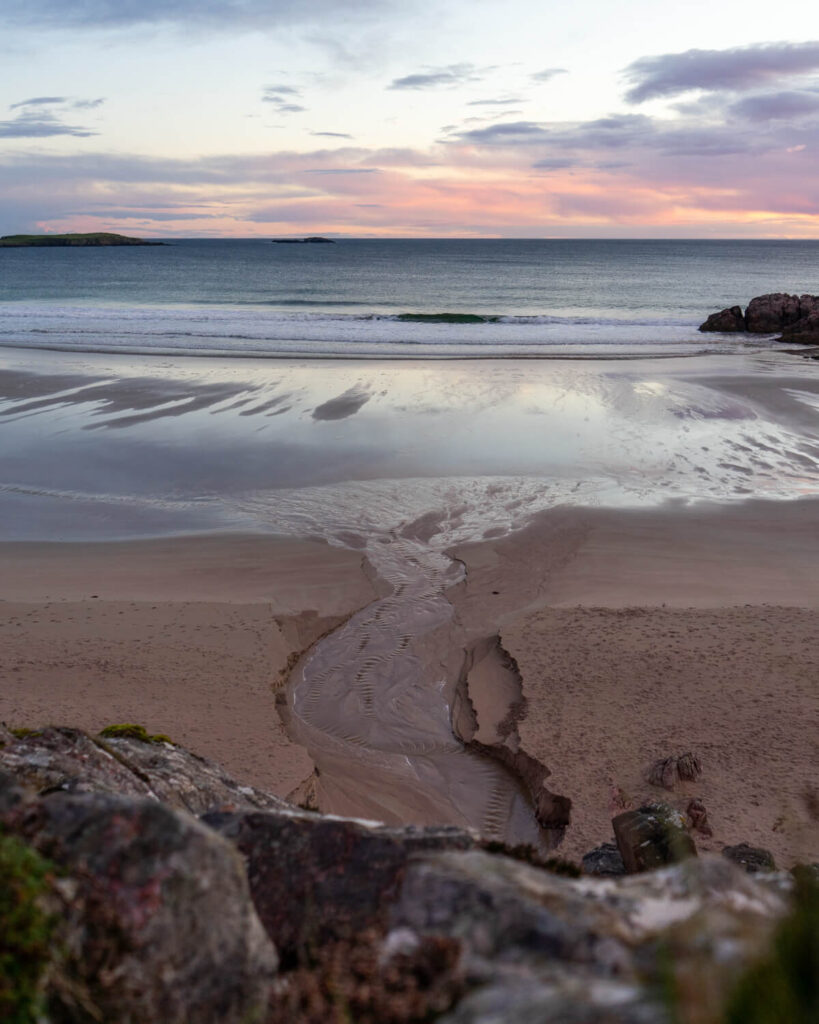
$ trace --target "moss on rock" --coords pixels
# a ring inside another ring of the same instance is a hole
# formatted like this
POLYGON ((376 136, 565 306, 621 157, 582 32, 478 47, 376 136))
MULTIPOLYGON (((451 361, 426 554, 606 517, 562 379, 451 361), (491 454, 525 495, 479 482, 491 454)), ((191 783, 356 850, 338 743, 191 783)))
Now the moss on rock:
POLYGON ((26 844, 14 836, 0 833, 0 1019, 9 1024, 32 1024, 39 1019, 43 1009, 45 983, 52 954, 52 937, 56 921, 47 906, 52 865, 26 844))
POLYGON ((796 875, 793 912, 779 925, 769 955, 745 974, 738 984, 725 1016, 725 1024, 773 1024, 777 1022, 792 1024, 815 1024, 819 1019, 819 885, 804 873, 796 875))
POLYGON ((9 730, 16 739, 23 739, 29 737, 36 737, 42 735, 42 730, 38 730, 25 727, 17 727, 9 730))
POLYGON ((147 743, 174 743, 166 734, 149 734, 143 725, 131 723, 122 724, 112 724, 101 730, 100 736, 107 739, 114 739, 118 738, 131 739, 147 743))

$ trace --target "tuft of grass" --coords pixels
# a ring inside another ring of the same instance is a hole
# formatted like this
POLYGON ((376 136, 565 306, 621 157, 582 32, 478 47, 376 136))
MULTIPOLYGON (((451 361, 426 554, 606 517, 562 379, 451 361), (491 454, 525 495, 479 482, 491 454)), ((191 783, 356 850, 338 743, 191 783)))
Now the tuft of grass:
POLYGON ((12 728, 9 730, 14 737, 18 739, 21 739, 29 737, 36 737, 42 735, 42 730, 31 729, 24 727, 20 727, 16 728, 12 728))
POLYGON ((56 923, 55 917, 47 910, 46 903, 54 870, 52 865, 26 844, 14 836, 0 833, 0 1019, 7 1024, 33 1024, 42 1018, 45 1001, 44 991, 47 973, 51 958, 52 937, 56 923))
POLYGON ((813 1024, 819 1021, 819 884, 805 872, 797 874, 794 895, 794 908, 778 927, 768 956, 746 972, 739 982, 728 1005, 724 1020, 725 1024, 813 1024))
POLYGON ((100 731, 100 736, 107 739, 114 738, 121 738, 132 739, 146 743, 174 743, 166 734, 149 734, 143 725, 131 723, 122 724, 110 724, 100 731))

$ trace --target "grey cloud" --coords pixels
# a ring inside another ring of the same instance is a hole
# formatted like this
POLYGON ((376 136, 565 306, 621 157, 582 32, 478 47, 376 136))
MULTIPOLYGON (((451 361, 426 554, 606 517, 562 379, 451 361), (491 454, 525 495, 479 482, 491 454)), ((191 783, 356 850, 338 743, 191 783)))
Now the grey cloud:
POLYGON ((524 102, 520 97, 513 97, 515 98, 501 99, 489 99, 468 101, 467 105, 472 106, 509 106, 524 102))
POLYGON ((309 169, 305 169, 303 173, 323 175, 335 175, 364 174, 379 173, 379 168, 313 168, 309 169))
POLYGON ((91 100, 79 100, 72 103, 72 107, 76 109, 96 109, 106 102, 105 98, 98 98, 91 100))
MULTIPOLYGON (((257 184, 265 186, 266 196, 271 186, 291 187, 305 171, 305 163, 312 173, 325 172, 332 174, 361 171, 372 173, 380 166, 436 166, 428 155, 407 149, 369 150, 352 146, 301 153, 284 151, 252 155, 226 155, 187 159, 157 158, 106 153, 64 155, 31 153, 0 155, 0 196, 4 188, 26 186, 42 195, 66 182, 81 188, 83 183, 108 182, 127 187, 130 195, 140 184, 150 188, 161 186, 166 198, 169 186, 224 186, 257 184), (348 160, 350 167, 339 166, 348 160)), ((157 206, 154 198, 150 206, 157 206)))
POLYGON ((711 157, 738 154, 748 154, 766 147, 764 143, 740 132, 726 132, 723 126, 715 128, 670 129, 658 132, 656 139, 656 149, 667 156, 680 156, 711 157))
POLYGON ((43 106, 67 103, 66 97, 56 96, 41 96, 31 98, 12 104, 8 109, 13 110, 20 108, 36 106, 43 106))
POLYGON ((535 73, 531 74, 532 79, 539 82, 547 82, 559 75, 568 73, 566 68, 547 68, 535 73))
POLYGON ((486 127, 467 130, 457 133, 456 140, 470 144, 492 146, 507 146, 530 145, 551 142, 550 132, 542 123, 527 121, 519 121, 491 125, 486 127))
POLYGON ((752 121, 768 121, 777 119, 796 119, 816 114, 819 110, 819 91, 781 91, 772 93, 748 96, 729 107, 729 114, 752 121))
POLYGON ((57 116, 46 110, 40 109, 36 108, 25 107, 14 119, 0 122, 0 138, 44 138, 64 135, 76 137, 87 137, 99 134, 83 127, 64 123, 57 116))
POLYGON ((330 131, 314 131, 309 134, 318 137, 326 137, 348 139, 348 140, 353 138, 353 136, 347 133, 330 131))
POLYGON ((307 107, 292 101, 300 96, 300 90, 286 85, 266 86, 263 91, 262 101, 272 105, 274 110, 279 113, 297 113, 306 111, 307 107))
POLYGON ((604 149, 621 148, 643 140, 654 132, 654 121, 643 115, 615 115, 579 124, 522 121, 501 123, 455 133, 456 141, 485 146, 502 146, 539 145, 563 148, 604 149))
POLYGON ((552 170, 583 162, 605 167, 631 165, 636 158, 645 159, 653 155, 661 158, 682 157, 716 158, 737 154, 748 155, 784 149, 795 141, 790 137, 734 127, 729 132, 724 123, 706 124, 655 119, 643 115, 619 114, 586 122, 537 122, 523 121, 494 124, 455 132, 444 143, 465 143, 476 147, 512 150, 531 148, 538 150, 538 159, 531 165, 537 170, 552 170), (627 159, 609 160, 606 155, 623 152, 627 159))
POLYGON ((265 87, 264 92, 263 99, 274 98, 278 98, 283 95, 294 96, 300 95, 300 91, 293 87, 286 85, 271 85, 265 87))
POLYGON ((66 215, 77 216, 89 216, 104 217, 109 220, 126 220, 143 219, 160 222, 219 219, 221 214, 197 212, 166 212, 145 206, 137 209, 111 209, 66 210, 66 215))
POLYGON ((626 79, 633 84, 626 94, 626 99, 635 104, 654 98, 677 95, 692 90, 746 90, 771 80, 787 78, 819 70, 819 41, 801 43, 768 43, 722 50, 702 50, 694 49, 683 52, 641 58, 627 67, 624 72, 626 79))
POLYGON ((582 123, 577 130, 577 140, 584 146, 595 148, 620 148, 644 140, 655 133, 655 121, 644 115, 619 114, 582 123))
POLYGON ((532 164, 532 168, 540 170, 557 170, 566 168, 575 165, 577 161, 571 158, 550 158, 537 161, 532 164))
POLYGON ((467 82, 481 80, 475 69, 471 64, 454 64, 445 67, 431 68, 426 71, 412 74, 393 80, 388 88, 393 90, 414 89, 422 89, 444 85, 455 85, 467 82))
MULTIPOLYGON (((271 27, 275 25, 302 23, 340 15, 340 5, 336 0, 221 0, 206 2, 199 0, 142 0, 138 3, 115 0, 4 0, 0 21, 9 24, 42 28, 111 29, 125 28, 137 25, 168 24, 190 27, 237 30, 271 27)), ((346 0, 343 10, 345 15, 369 11, 386 11, 392 6, 389 0, 346 0)))
POLYGON ((613 160, 611 161, 597 161, 594 166, 603 170, 610 170, 621 169, 635 166, 631 161, 619 161, 613 160))

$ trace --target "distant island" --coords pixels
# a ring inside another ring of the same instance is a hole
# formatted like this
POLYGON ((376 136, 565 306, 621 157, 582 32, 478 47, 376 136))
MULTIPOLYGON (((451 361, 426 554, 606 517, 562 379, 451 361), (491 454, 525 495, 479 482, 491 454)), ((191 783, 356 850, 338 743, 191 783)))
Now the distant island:
POLYGON ((139 238, 104 232, 75 234, 13 235, 0 237, 0 247, 65 247, 104 246, 163 245, 167 243, 152 241, 147 241, 139 238))
POLYGON ((334 244, 334 240, 319 236, 311 236, 301 239, 273 239, 273 244, 334 244))

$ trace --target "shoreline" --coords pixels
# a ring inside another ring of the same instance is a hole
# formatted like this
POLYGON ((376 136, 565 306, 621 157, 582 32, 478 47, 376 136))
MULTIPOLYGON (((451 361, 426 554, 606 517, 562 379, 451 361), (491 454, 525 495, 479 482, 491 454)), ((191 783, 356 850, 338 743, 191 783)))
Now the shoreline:
MULTIPOLYGON (((769 353, 802 356, 801 351, 762 345, 744 345, 740 352, 726 344, 726 348, 679 352, 651 351, 619 354, 612 352, 587 353, 501 352, 495 350, 489 354, 475 353, 445 353, 440 355, 427 351, 416 354, 404 353, 391 355, 385 352, 366 354, 355 353, 348 355, 336 352, 312 352, 308 350, 273 352, 255 351, 239 352, 224 350, 135 347, 122 348, 66 345, 20 345, 0 343, 0 349, 19 353, 46 352, 87 355, 192 359, 216 359, 230 362, 257 359, 264 362, 293 361, 322 361, 369 364, 383 362, 394 364, 403 362, 414 363, 431 361, 437 363, 507 361, 566 362, 664 360, 734 356, 750 356, 769 353)), ((806 352, 816 352, 816 346, 806 346, 806 352)))

